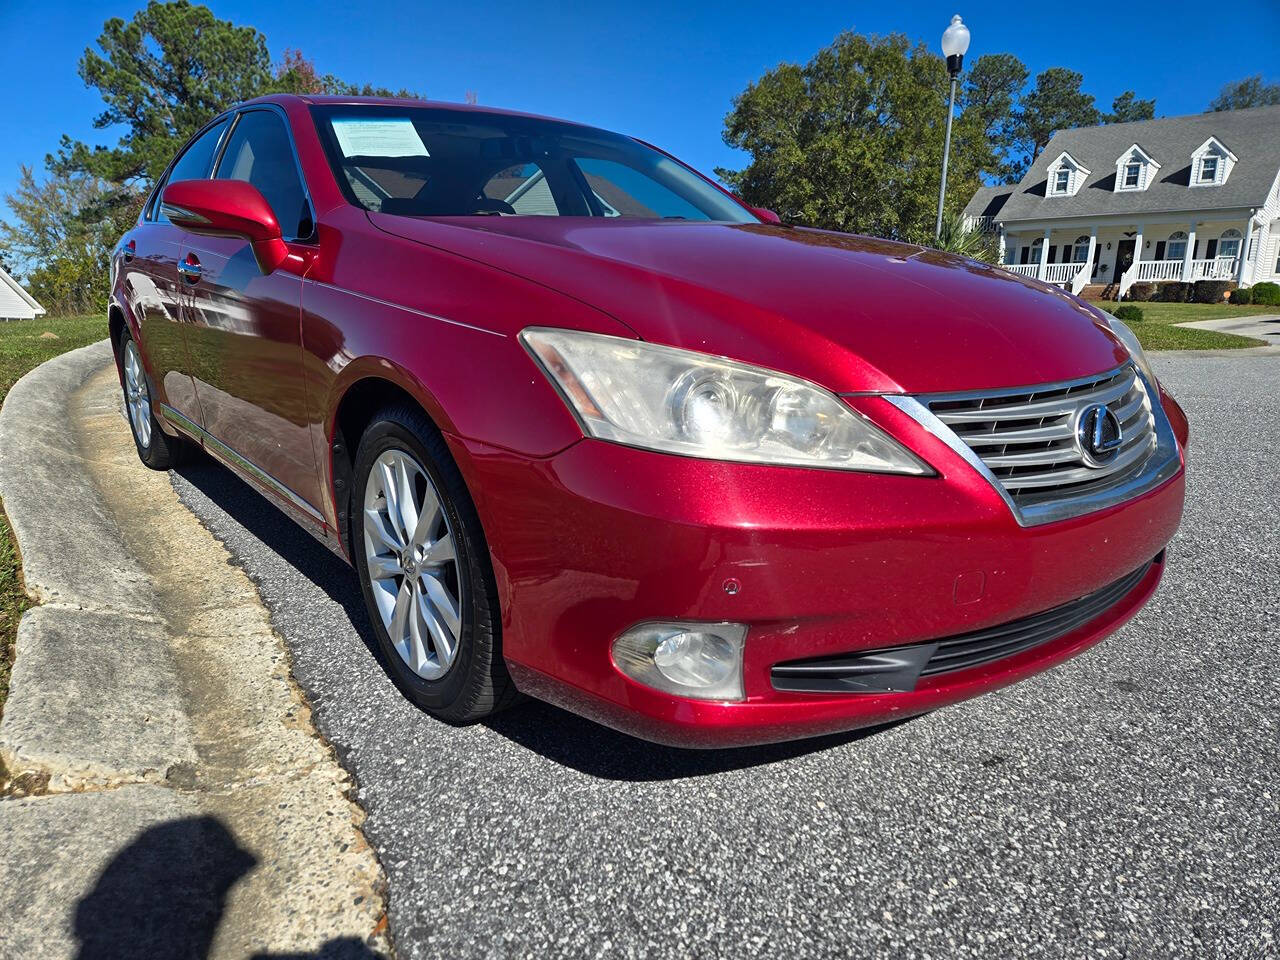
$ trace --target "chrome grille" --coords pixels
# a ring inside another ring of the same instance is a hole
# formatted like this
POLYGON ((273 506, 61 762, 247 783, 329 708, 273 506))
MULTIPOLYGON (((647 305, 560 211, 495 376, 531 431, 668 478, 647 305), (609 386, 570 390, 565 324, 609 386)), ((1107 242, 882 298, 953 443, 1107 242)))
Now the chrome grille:
POLYGON ((1015 390, 920 398, 930 412, 979 458, 1017 510, 1084 499, 1124 485, 1143 474, 1157 449, 1157 420, 1143 379, 1131 363, 1116 370, 1085 380, 1015 390), (1105 405, 1120 422, 1122 444, 1109 461, 1098 467, 1088 462, 1077 435, 1081 416, 1089 407, 1105 405))

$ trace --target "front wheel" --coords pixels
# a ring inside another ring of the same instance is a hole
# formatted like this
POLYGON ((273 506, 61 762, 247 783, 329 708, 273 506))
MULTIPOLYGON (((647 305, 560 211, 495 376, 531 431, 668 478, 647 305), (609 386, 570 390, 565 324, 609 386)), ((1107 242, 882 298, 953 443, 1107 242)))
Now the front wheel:
POLYGON ((419 706, 448 722, 472 722, 505 707, 517 698, 501 656, 495 585, 481 526, 460 474, 437 429, 415 407, 395 406, 378 413, 362 437, 357 451, 350 508, 352 554, 384 664, 402 691, 419 706))

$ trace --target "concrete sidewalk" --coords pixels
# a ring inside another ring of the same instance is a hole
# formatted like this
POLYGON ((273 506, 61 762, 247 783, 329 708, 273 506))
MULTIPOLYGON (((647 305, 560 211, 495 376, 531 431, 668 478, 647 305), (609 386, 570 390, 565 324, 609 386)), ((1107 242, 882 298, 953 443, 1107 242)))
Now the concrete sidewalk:
POLYGON ((385 950, 385 878, 360 829, 364 814, 349 800, 355 785, 311 725, 309 706, 291 678, 288 655, 247 577, 175 496, 166 475, 141 466, 120 409, 119 388, 109 349, 102 343, 51 360, 16 383, 0 412, 0 493, 19 544, 27 590, 40 602, 20 622, 10 694, 0 725, 0 792, 0 956, 294 956, 375 957, 385 950))
POLYGON ((1280 345, 1280 315, 1257 315, 1195 321, 1177 324, 1177 326, 1213 331, 1251 337, 1272 344, 1280 345))

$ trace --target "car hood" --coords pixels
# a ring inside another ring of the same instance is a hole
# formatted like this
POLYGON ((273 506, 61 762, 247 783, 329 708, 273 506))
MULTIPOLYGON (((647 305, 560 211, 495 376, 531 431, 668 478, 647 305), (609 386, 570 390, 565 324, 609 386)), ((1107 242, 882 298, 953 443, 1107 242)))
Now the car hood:
MULTIPOLYGON (((819 382, 833 390, 919 393, 1031 385, 1092 375, 1122 363, 1127 355, 1096 312, 1062 291, 955 255, 877 239, 772 225, 547 217, 479 217, 424 219, 369 214, 378 229, 480 261, 553 288, 611 315, 645 340, 694 349, 778 369, 819 382)), ((556 325, 556 317, 528 317, 528 325, 556 325)))

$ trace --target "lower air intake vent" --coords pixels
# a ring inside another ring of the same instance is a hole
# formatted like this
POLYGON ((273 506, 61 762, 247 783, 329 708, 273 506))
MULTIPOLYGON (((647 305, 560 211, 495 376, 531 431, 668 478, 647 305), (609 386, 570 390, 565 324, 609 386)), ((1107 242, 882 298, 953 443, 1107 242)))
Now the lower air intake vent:
POLYGON ((1130 593, 1149 572, 1154 560, 1117 581, 1093 593, 1041 613, 980 630, 932 642, 853 653, 842 656, 777 663, 770 671, 774 688, 781 691, 824 693, 895 692, 912 690, 920 676, 933 676, 964 670, 1021 653, 1064 636, 1100 616, 1130 593))

